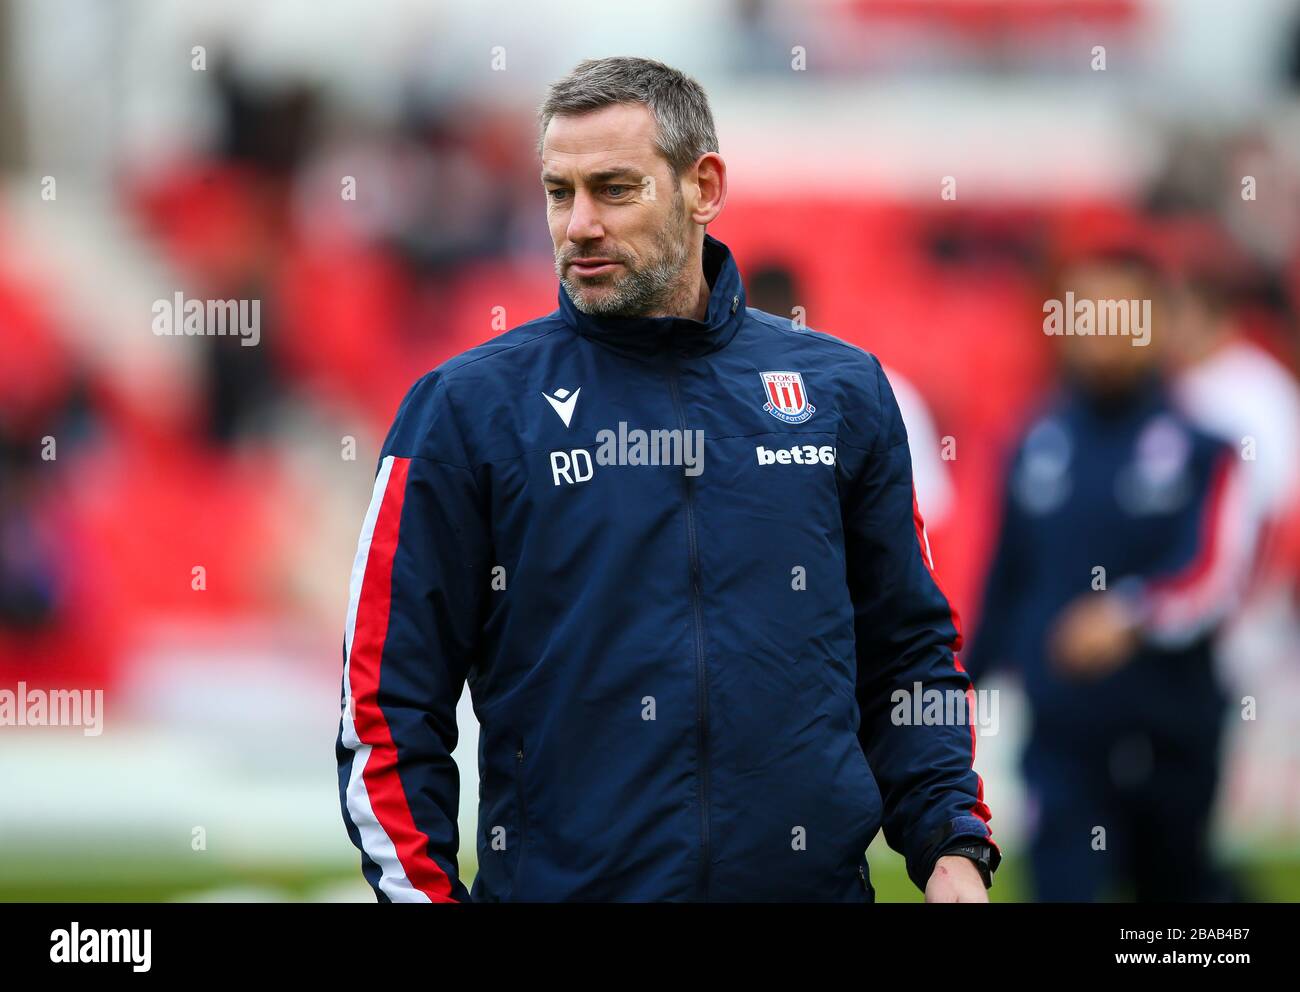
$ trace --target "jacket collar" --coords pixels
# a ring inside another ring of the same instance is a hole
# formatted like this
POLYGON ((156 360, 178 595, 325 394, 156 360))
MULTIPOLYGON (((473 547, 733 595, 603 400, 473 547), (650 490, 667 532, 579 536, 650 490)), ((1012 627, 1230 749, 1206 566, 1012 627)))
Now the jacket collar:
POLYGON ((683 357, 696 357, 716 351, 730 342, 743 322, 745 311, 745 293, 738 269, 728 245, 705 233, 702 254, 702 267, 711 291, 705 321, 676 317, 625 317, 589 315, 577 309, 561 284, 558 292, 561 315, 580 335, 624 353, 645 356, 668 352, 683 357))
POLYGON ((1098 425, 1124 426, 1139 423, 1152 416, 1169 411, 1172 404, 1163 378, 1159 372, 1152 371, 1145 374, 1123 391, 1108 395, 1092 392, 1074 381, 1068 384, 1072 403, 1081 416, 1098 425))

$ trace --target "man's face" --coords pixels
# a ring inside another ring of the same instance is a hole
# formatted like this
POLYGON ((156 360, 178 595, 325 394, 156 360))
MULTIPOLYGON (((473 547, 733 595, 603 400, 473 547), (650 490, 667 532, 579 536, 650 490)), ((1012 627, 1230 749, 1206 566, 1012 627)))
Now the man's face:
POLYGON ((669 165, 654 146, 655 124, 647 106, 623 103, 580 115, 554 117, 547 126, 542 149, 542 174, 557 275, 576 308, 590 314, 637 316, 662 310, 679 284, 689 256, 692 228, 681 188, 669 165))
POLYGON ((1079 382, 1091 391, 1100 394, 1123 392, 1136 382, 1156 364, 1160 349, 1154 346, 1158 338, 1149 327, 1145 346, 1135 345, 1135 338, 1109 326, 1112 315, 1105 312, 1102 301, 1151 301, 1153 316, 1157 315, 1160 301, 1156 297, 1156 287, 1141 271, 1122 264, 1105 261, 1085 261, 1072 266, 1063 274, 1062 287, 1073 292, 1076 300, 1092 300, 1097 313, 1095 334, 1063 338, 1065 362, 1079 382))

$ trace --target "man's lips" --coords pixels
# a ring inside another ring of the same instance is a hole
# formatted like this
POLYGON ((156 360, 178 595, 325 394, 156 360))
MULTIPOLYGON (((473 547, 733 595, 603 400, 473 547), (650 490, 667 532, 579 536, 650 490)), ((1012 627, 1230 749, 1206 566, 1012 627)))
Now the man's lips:
POLYGON ((575 271, 578 275, 590 277, 611 272, 621 263, 613 260, 602 258, 585 258, 571 260, 569 264, 570 271, 575 271))

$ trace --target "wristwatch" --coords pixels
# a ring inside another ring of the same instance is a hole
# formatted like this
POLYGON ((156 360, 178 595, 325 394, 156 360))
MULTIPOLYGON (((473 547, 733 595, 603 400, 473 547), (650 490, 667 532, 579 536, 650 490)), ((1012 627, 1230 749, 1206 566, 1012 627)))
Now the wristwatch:
POLYGON ((966 857, 974 861, 984 883, 986 889, 991 888, 992 880, 992 848, 990 844, 984 841, 968 841, 943 850, 938 857, 954 855, 966 857))

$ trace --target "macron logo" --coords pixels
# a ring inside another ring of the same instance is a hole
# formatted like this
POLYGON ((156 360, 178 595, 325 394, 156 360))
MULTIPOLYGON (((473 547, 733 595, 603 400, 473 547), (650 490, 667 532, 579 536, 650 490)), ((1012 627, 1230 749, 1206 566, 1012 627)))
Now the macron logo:
POLYGON ((554 395, 543 393, 544 397, 562 420, 567 428, 570 424, 580 391, 580 387, 571 393, 566 389, 562 388, 555 391, 554 395))

